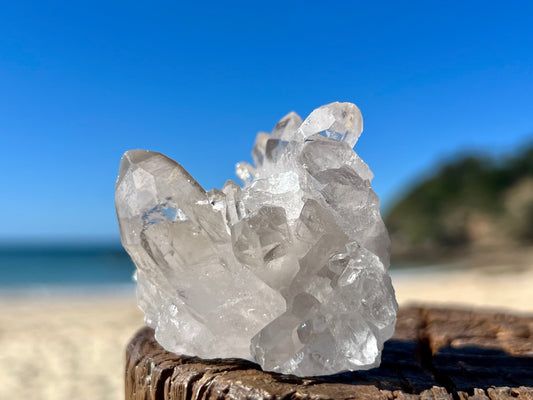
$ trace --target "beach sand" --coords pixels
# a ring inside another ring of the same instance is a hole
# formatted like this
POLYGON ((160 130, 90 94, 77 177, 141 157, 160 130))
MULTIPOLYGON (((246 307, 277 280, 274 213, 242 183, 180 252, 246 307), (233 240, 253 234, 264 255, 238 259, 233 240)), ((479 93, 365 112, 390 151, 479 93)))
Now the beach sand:
POLYGON ((63 299, 59 297, 39 299, 3 301, 0 306, 0 399, 53 399, 57 400, 78 399, 123 399, 124 352, 128 340, 143 323, 142 313, 136 308, 133 291, 129 297, 124 294, 117 296, 105 294, 95 297, 78 297, 71 295, 63 299))
MULTIPOLYGON (((29 298, 15 297, 0 299, 0 399, 18 398, 31 399, 123 399, 124 350, 129 339, 142 324, 142 315, 135 305, 133 290, 119 294, 77 295, 29 298)), ((457 305, 468 308, 481 308, 533 314, 533 265, 503 267, 494 264, 486 267, 433 267, 392 271, 392 276, 400 306, 413 303, 457 305)))
POLYGON ((533 314, 533 249, 522 249, 507 253, 500 252, 477 254, 452 264, 446 265, 390 270, 398 301, 400 305, 415 304, 451 306, 505 311, 529 314, 533 314))

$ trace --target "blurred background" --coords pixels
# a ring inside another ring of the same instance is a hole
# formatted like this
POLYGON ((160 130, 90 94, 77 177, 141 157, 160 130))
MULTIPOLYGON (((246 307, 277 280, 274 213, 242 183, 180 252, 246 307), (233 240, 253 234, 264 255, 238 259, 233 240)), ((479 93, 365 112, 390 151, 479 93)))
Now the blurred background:
POLYGON ((250 151, 257 131, 270 131, 278 120, 292 109, 304 117, 318 106, 335 101, 355 102, 363 113, 365 129, 355 149, 376 174, 372 185, 382 200, 382 212, 393 240, 392 275, 400 304, 427 303, 533 312, 533 125, 533 5, 529 2, 377 2, 271 1, 266 3, 234 2, 92 2, 32 1, 0 2, 0 175, 2 184, 0 242, 0 399, 16 396, 29 399, 122 398, 123 352, 128 339, 143 322, 134 302, 133 266, 121 247, 114 207, 114 186, 121 157, 125 150, 139 148, 163 152, 183 165, 207 189, 218 187, 233 176, 236 161, 251 161, 250 151))

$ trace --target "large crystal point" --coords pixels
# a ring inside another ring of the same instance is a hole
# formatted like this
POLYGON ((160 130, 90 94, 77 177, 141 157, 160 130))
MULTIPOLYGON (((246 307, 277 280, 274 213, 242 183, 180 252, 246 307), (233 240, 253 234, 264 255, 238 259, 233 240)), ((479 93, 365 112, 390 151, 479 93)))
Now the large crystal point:
POLYGON ((304 121, 292 111, 277 124, 271 134, 259 133, 252 152, 255 166, 243 162, 236 165, 244 188, 229 180, 221 190, 205 191, 180 165, 161 154, 140 150, 129 151, 123 156, 116 188, 116 205, 123 244, 135 263, 139 306, 145 313, 145 322, 155 329, 157 339, 167 350, 204 357, 238 357, 255 359, 264 369, 303 376, 336 373, 344 370, 367 369, 378 365, 383 344, 393 333, 397 306, 387 269, 389 262, 389 238, 379 212, 379 201, 370 184, 374 174, 352 149, 363 129, 360 110, 352 103, 332 103, 314 110, 304 121))
POLYGON ((281 295, 255 275, 251 269, 237 261, 232 249, 232 240, 226 220, 225 195, 221 192, 211 198, 191 176, 177 163, 160 154, 141 150, 133 150, 124 154, 116 190, 117 211, 123 244, 137 266, 138 291, 139 301, 149 325, 156 329, 156 337, 163 346, 172 350, 208 357, 249 357, 250 338, 285 309, 285 302, 281 295))

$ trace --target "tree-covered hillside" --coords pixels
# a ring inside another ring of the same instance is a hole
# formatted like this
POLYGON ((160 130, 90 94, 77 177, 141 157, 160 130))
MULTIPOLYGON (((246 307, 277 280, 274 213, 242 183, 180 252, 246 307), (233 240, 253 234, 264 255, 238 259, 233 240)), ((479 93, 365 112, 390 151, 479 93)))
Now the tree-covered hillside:
POLYGON ((478 156, 465 156, 443 166, 434 174, 414 187, 389 210, 385 220, 390 232, 393 245, 393 255, 399 258, 437 258, 450 253, 498 247, 533 244, 533 145, 519 151, 516 155, 500 160, 478 156))

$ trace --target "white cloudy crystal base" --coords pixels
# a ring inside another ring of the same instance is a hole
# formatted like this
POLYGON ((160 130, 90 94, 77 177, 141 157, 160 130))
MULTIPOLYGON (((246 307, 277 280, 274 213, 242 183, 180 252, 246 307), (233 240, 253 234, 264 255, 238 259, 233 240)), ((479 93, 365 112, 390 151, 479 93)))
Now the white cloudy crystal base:
POLYGON ((208 358, 235 357, 254 359, 266 370, 305 376, 331 374, 346 370, 366 369, 379 365, 383 342, 392 336, 398 307, 387 270, 389 262, 389 238, 379 212, 379 200, 371 187, 372 172, 352 149, 363 129, 360 110, 352 103, 333 103, 314 110, 304 121, 291 112, 278 123, 271 134, 259 133, 252 153, 256 166, 239 162, 236 172, 244 184, 243 188, 229 180, 221 190, 205 191, 179 164, 161 154, 142 150, 127 151, 122 160, 116 190, 116 207, 123 244, 137 266, 138 300, 147 324, 155 329, 157 341, 169 351, 208 358))

